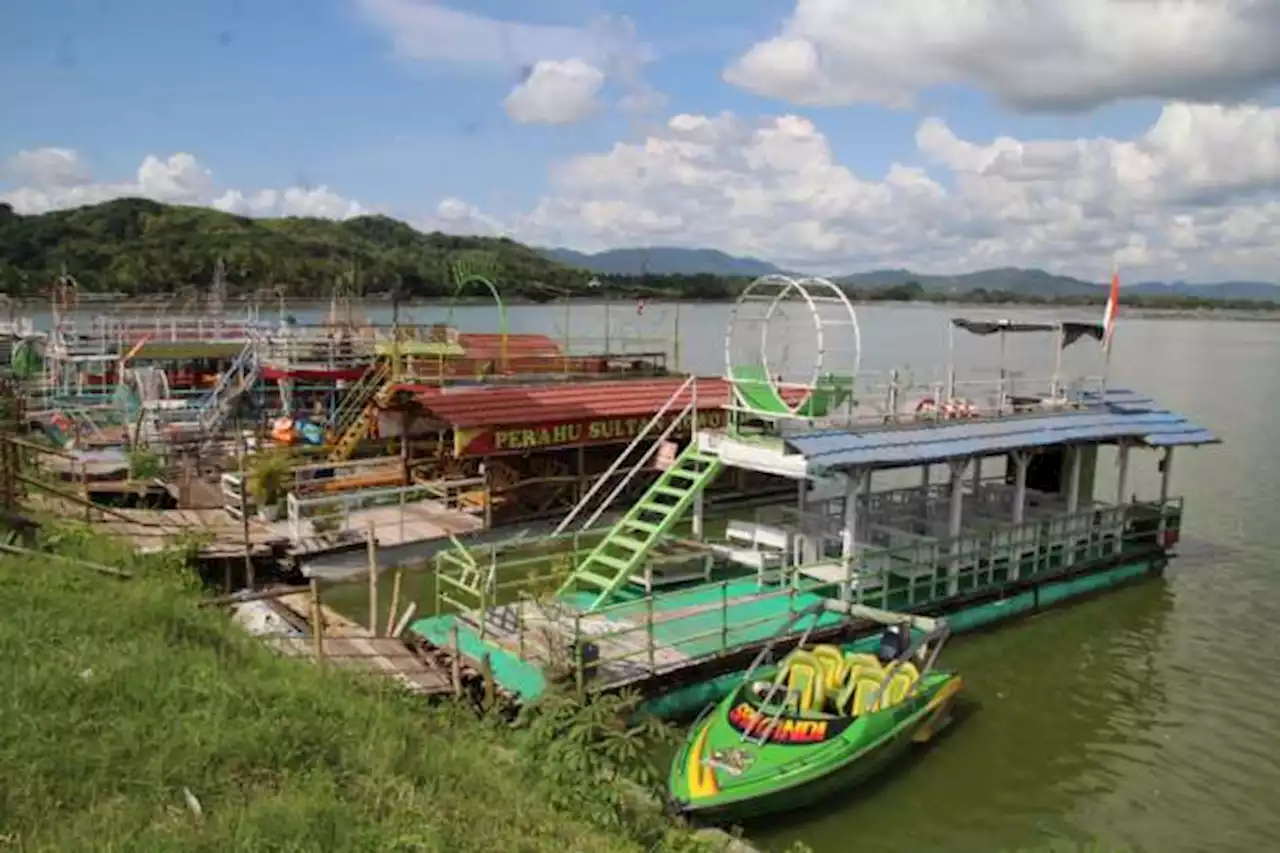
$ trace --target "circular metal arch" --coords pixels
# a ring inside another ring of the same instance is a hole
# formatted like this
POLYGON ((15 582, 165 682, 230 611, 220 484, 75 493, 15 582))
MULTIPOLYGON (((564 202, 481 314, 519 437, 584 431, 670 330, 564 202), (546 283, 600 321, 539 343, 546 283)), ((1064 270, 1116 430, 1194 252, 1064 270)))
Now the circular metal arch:
MULTIPOLYGON (((852 365, 844 367, 855 377, 860 368, 861 348, 860 332, 855 309, 842 288, 827 279, 819 277, 793 277, 776 273, 756 278, 739 296, 731 310, 725 345, 726 378, 736 387, 747 380, 745 368, 760 368, 770 389, 790 416, 797 417, 821 384, 824 374, 832 372, 831 358, 833 349, 851 350, 852 365), (780 307, 789 302, 803 304, 812 327, 805 334, 812 334, 816 349, 811 367, 800 382, 782 382, 770 357, 770 335, 775 320, 780 318, 780 307), (754 323, 760 324, 758 346, 753 365, 739 361, 747 350, 742 345, 750 333, 745 327, 754 323), (798 388, 808 392, 789 402, 783 391, 798 388)), ((759 385, 759 379, 751 375, 750 381, 759 385)))

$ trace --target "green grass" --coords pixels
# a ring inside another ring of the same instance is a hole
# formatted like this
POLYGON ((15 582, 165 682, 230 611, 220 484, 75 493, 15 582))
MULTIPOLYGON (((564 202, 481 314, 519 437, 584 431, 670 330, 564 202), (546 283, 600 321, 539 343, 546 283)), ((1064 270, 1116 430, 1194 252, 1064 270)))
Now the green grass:
POLYGON ((428 707, 379 681, 277 657, 229 623, 224 612, 195 607, 201 592, 175 559, 134 557, 113 543, 82 533, 63 537, 59 551, 131 568, 133 580, 119 580, 45 558, 0 558, 0 774, 0 849, 31 851, 449 851, 572 851, 576 853, 704 849, 654 814, 628 814, 584 785, 575 791, 562 766, 552 771, 521 749, 520 733, 454 704, 428 707), (201 817, 186 804, 185 788, 200 801, 201 817))

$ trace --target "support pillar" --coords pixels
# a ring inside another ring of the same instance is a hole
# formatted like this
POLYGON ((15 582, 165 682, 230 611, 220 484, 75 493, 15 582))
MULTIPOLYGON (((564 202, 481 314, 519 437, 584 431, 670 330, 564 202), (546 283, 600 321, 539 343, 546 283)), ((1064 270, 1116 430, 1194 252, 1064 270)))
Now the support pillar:
POLYGON ((844 567, 844 579, 840 587, 840 596, 842 601, 851 601, 854 597, 854 584, 851 577, 858 571, 856 552, 857 548, 858 512, 858 491, 869 488, 870 480, 869 472, 856 470, 849 473, 844 500, 844 516, 841 537, 842 562, 844 567))
POLYGON ((1068 452, 1070 457, 1067 486, 1066 503, 1067 514, 1075 514, 1079 508, 1079 496, 1082 460, 1082 455, 1078 446, 1070 446, 1068 452))
POLYGON ((1162 457, 1160 463, 1161 481, 1159 497, 1161 505, 1168 501, 1170 489, 1173 452, 1174 447, 1164 447, 1162 457))
POLYGON ((1121 441, 1118 447, 1118 474, 1116 498, 1115 503, 1119 506, 1127 503, 1126 492, 1131 447, 1126 441, 1121 441))
MULTIPOLYGON (((968 458, 949 461, 950 482, 949 523, 948 532, 949 548, 956 548, 963 524, 964 474, 969 462, 968 458)), ((953 597, 958 594, 959 571, 961 567, 958 556, 952 556, 948 570, 949 577, 948 594, 953 597)))
POLYGON ((1015 464, 1015 485, 1012 510, 1012 520, 1014 525, 1022 525, 1025 520, 1027 481, 1027 473, 1032 454, 1028 451, 1016 451, 1013 456, 1015 464))
POLYGON ((1167 525, 1165 509, 1169 496, 1172 470, 1173 447, 1165 447, 1159 465, 1161 476, 1158 511, 1161 513, 1158 527, 1160 547, 1165 547, 1165 534, 1167 525))
POLYGON ((971 491, 975 496, 979 495, 981 490, 982 469, 983 457, 975 457, 973 460, 972 483, 971 491))

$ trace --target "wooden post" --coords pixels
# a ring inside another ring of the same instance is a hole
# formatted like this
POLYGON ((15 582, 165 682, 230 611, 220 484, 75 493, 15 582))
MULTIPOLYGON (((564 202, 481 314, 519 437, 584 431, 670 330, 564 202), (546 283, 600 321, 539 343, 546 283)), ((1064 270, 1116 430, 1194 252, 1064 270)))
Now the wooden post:
POLYGON ((238 409, 235 420, 235 427, 237 435, 237 447, 239 478, 239 498, 244 551, 245 571, 245 585, 251 590, 255 585, 255 580, 252 560, 246 491, 246 463, 247 449, 245 445, 244 436, 238 409))
POLYGON ((483 706, 486 711, 493 707, 495 699, 495 685, 492 670, 491 658, 490 653, 486 652, 481 659, 481 667, 484 690, 483 706))
POLYGON ((323 662, 324 658, 323 639, 323 624, 319 582, 318 578, 310 578, 311 602, 311 627, 315 653, 318 661, 323 662))
POLYGON ((461 666, 460 651, 459 628, 455 623, 451 630, 452 651, 451 662, 451 678, 455 695, 461 695, 461 666))
POLYGON ((721 582, 721 606, 722 624, 721 651, 723 652, 727 647, 728 621, 727 606, 728 608, 728 596, 727 592, 728 588, 727 582, 721 582))
POLYGON ((653 596, 651 591, 646 597, 646 605, 647 615, 646 619, 647 639, 648 662, 651 675, 656 673, 655 657, 654 624, 653 596))
POLYGON ((402 568, 397 566, 394 573, 392 586, 391 601, 388 613, 387 628, 389 636, 394 636, 394 622, 398 609, 402 583, 402 568))
POLYGON ((378 636, 378 569, 377 546, 374 531, 374 522, 369 520, 367 530, 368 586, 368 611, 369 617, 368 626, 372 636, 378 636))

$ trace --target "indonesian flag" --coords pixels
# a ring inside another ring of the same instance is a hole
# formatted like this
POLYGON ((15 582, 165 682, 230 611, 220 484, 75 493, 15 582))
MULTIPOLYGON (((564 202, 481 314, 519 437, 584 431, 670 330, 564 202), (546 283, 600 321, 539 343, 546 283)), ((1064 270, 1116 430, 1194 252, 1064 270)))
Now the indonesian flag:
POLYGON ((642 315, 646 306, 646 300, 642 297, 638 297, 636 303, 636 311, 637 315, 642 315))
POLYGON ((1109 354, 1118 308, 1120 283, 1118 269, 1114 269, 1111 281, 1109 294, 1105 309, 1103 324, 1103 345, 1109 354))

